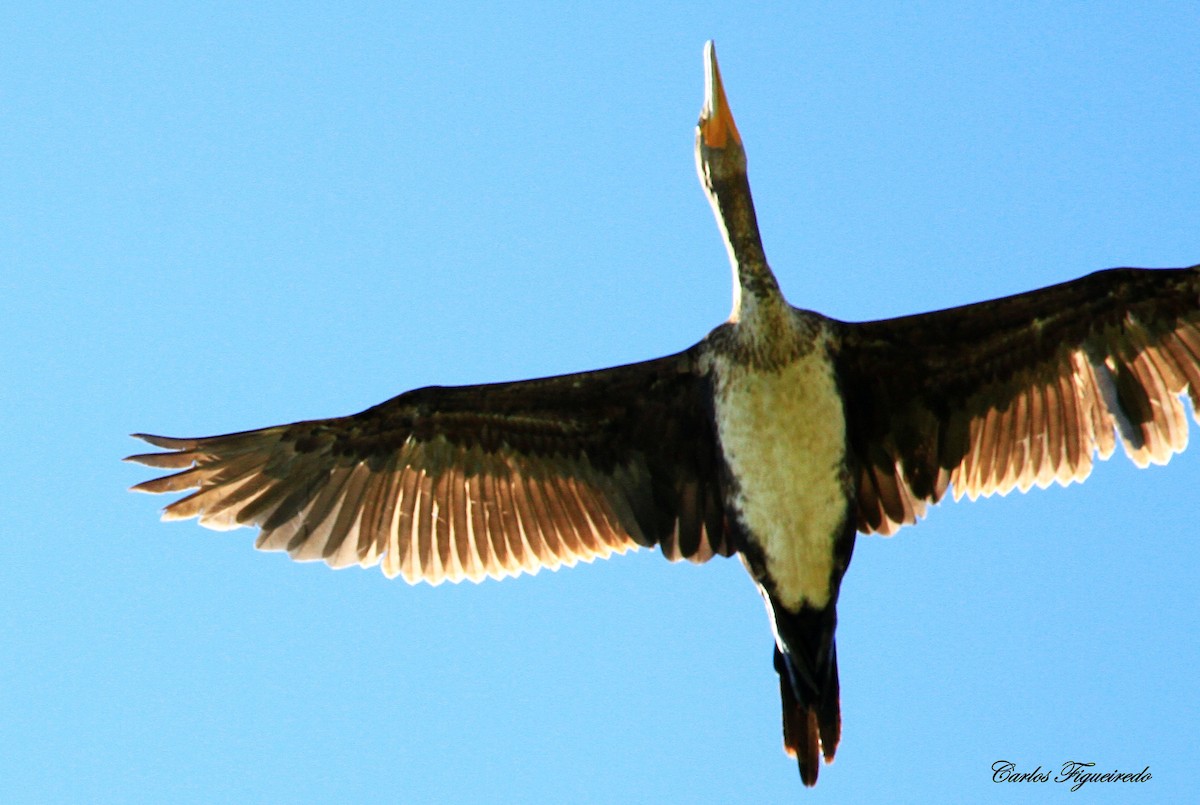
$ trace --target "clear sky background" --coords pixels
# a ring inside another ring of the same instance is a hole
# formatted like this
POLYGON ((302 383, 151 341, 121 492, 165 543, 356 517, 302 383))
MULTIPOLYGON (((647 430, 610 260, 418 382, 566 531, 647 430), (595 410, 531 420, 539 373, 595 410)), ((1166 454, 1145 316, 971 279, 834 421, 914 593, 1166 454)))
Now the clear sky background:
POLYGON ((506 583, 411 588, 376 571, 331 570, 253 551, 250 530, 222 534, 155 519, 164 500, 124 492, 150 473, 117 460, 139 448, 128 432, 203 435, 357 411, 414 386, 505 380, 588 369, 662 355, 695 343, 729 313, 730 271, 691 163, 704 39, 716 38, 732 106, 744 137, 767 251, 790 301, 844 319, 885 318, 1014 293, 1117 265, 1176 266, 1200 262, 1200 14, 1194 4, 1027 4, 1017 13, 982 4, 752 4, 688 2, 600 11, 547 2, 482 13, 471 5, 213 4, 183 12, 160 4, 6 4, 0 15, 0 505, 6 561, 0 567, 0 793, 3 801, 876 802, 1175 802, 1197 789, 1200 449, 1144 472, 1118 457, 1081 486, 940 508, 893 539, 861 538, 843 588, 839 637, 845 734, 836 762, 808 792, 781 748, 777 681, 763 606, 737 561, 677 566, 650 552, 506 583), (1153 782, 1137 786, 994 785, 989 767, 1003 757, 1028 770, 1084 759, 1104 770, 1152 768, 1153 782))

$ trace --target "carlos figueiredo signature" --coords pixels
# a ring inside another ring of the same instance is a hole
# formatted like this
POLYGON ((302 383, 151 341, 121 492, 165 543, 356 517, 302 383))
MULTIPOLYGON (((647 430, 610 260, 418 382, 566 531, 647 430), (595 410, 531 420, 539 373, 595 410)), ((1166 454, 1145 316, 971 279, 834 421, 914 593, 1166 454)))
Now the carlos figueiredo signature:
POLYGON ((1070 760, 1064 762, 1058 770, 1045 769, 1040 765, 1031 771, 1019 771, 1015 762, 1007 760, 999 760, 992 764, 993 782, 1000 783, 1043 783, 1050 782, 1071 784, 1070 791, 1077 791, 1087 783, 1143 783, 1153 779, 1148 765, 1140 771, 1128 772, 1119 770, 1107 771, 1095 771, 1096 763, 1070 760))

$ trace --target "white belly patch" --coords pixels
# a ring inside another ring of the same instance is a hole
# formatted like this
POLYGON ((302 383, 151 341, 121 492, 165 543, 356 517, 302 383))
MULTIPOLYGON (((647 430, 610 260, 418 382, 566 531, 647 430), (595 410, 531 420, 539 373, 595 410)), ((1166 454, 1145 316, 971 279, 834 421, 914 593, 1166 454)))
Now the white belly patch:
POLYGON ((743 524, 762 547, 779 600, 793 611, 805 603, 819 609, 829 603, 834 544, 846 517, 846 498, 841 479, 845 450, 845 421, 842 403, 832 369, 822 350, 815 350, 777 371, 754 370, 720 361, 715 413, 722 450, 739 485, 734 501, 743 524))

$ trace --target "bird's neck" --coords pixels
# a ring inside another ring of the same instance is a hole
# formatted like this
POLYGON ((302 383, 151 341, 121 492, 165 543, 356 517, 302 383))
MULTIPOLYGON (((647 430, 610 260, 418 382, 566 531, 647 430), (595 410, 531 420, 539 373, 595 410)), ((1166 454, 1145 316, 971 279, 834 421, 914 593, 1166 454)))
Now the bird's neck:
POLYGON ((715 183, 708 195, 727 250, 733 276, 733 303, 730 320, 750 329, 769 328, 787 315, 789 307, 768 264, 759 233, 750 187, 745 173, 715 183))

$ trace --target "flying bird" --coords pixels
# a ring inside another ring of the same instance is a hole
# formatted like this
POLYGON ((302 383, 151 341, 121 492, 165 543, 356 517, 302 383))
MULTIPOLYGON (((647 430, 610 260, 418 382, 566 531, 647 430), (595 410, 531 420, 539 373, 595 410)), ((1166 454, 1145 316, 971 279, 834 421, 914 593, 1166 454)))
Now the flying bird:
POLYGON ((784 748, 796 758, 804 785, 815 785, 821 758, 832 761, 842 733, 835 634, 838 591, 859 533, 889 535, 914 522, 952 489, 956 499, 1082 481, 1118 444, 1137 465, 1162 464, 1187 445, 1186 396, 1200 412, 1200 268, 1107 270, 1036 291, 952 309, 880 321, 849 324, 789 305, 768 264, 756 222, 743 148, 710 41, 704 49, 705 95, 696 135, 696 166, 726 246, 733 272, 733 313, 698 344, 678 354, 609 369, 518 382, 415 389, 354 415, 200 438, 135 435, 166 451, 130 456, 129 460, 176 472, 134 486, 145 493, 197 490, 165 507, 164 520, 193 518, 214 530, 258 526, 257 547, 339 567, 376 565, 410 583, 498 579, 655 546, 670 560, 739 556, 767 604, 780 689, 784 748))

